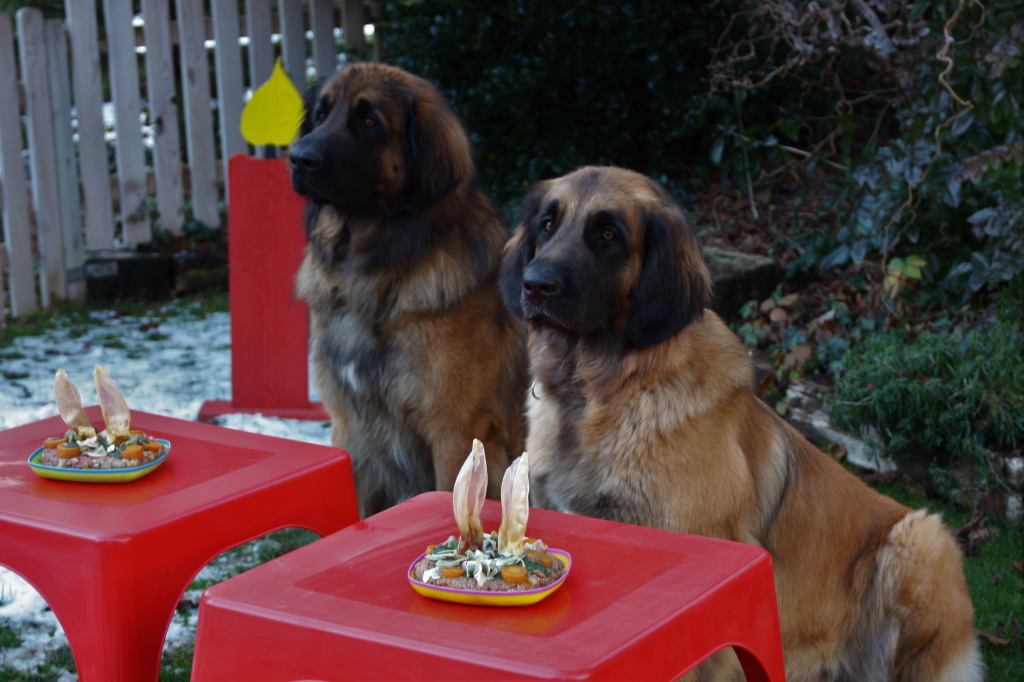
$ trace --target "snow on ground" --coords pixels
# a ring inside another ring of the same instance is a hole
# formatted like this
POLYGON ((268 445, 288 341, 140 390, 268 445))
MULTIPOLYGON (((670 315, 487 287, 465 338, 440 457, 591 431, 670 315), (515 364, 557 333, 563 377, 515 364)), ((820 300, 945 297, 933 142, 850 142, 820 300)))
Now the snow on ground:
MULTIPOLYGON (((194 302, 171 302, 153 315, 127 316, 104 310, 89 314, 93 323, 84 328, 73 325, 37 336, 16 338, 11 346, 0 347, 0 430, 58 414, 53 401, 53 381, 56 370, 62 367, 81 392, 84 405, 98 403, 91 375, 96 364, 104 365, 123 392, 130 409, 193 420, 204 400, 231 399, 230 320, 227 312, 204 313, 194 302)), ((66 637, 42 598, 20 576, 0 567, 0 626, 5 624, 17 633, 23 644, 18 649, 0 649, 0 665, 30 671, 43 661, 47 652, 67 644, 66 637)), ((327 423, 234 414, 218 418, 217 423, 232 428, 321 444, 330 443, 330 430, 327 423)), ((165 648, 175 647, 194 638, 195 614, 190 610, 176 614, 168 632, 165 648)), ((199 578, 219 580, 229 568, 215 562, 201 571, 199 578)), ((59 682, 78 680, 74 674, 64 674, 59 682)), ((198 603, 198 594, 186 594, 185 601, 198 603)))

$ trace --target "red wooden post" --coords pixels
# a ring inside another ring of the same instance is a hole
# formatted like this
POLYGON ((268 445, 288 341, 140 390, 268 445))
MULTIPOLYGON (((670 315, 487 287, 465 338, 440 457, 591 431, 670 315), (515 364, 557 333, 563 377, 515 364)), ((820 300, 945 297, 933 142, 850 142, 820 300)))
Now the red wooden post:
POLYGON ((261 159, 238 153, 228 161, 230 203, 228 209, 229 279, 232 368, 232 399, 228 401, 206 401, 201 408, 197 418, 204 421, 225 413, 254 413, 287 418, 321 420, 329 419, 322 405, 309 401, 308 374, 308 318, 306 306, 294 297, 294 277, 302 261, 306 241, 301 219, 305 202, 291 187, 287 159, 261 159))

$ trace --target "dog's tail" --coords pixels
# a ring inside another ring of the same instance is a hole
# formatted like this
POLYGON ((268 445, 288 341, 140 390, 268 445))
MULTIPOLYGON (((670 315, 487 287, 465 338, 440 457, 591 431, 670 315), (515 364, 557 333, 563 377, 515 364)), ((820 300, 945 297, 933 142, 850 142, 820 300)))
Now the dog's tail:
POLYGON ((954 539, 938 515, 919 510, 911 512, 893 526, 878 553, 875 588, 883 616, 890 626, 884 629, 891 635, 882 647, 894 673, 893 679, 903 682, 970 682, 984 680, 984 672, 977 640, 973 631, 973 607, 965 581, 962 555, 954 539))

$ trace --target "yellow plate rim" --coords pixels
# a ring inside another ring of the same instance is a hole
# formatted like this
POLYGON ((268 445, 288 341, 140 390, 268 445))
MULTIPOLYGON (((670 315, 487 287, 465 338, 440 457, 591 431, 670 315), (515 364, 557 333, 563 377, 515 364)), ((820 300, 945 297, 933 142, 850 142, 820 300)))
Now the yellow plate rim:
POLYGON ((568 576, 572 565, 571 555, 567 551, 548 547, 547 551, 557 557, 565 566, 565 570, 561 577, 553 583, 542 588, 521 591, 501 592, 462 590, 424 583, 414 577, 415 566, 425 557, 425 553, 419 555, 410 565, 407 574, 410 584, 416 592, 424 596, 438 600, 463 604, 493 606, 522 606, 536 603, 548 596, 560 587, 568 576))
POLYGON ((75 469, 55 467, 42 464, 38 460, 45 448, 40 447, 29 456, 28 463, 34 472, 43 478, 66 481, 96 483, 129 482, 137 479, 150 473, 163 463, 171 449, 171 442, 165 439, 152 438, 167 447, 166 451, 157 459, 144 465, 114 470, 108 469, 75 469))

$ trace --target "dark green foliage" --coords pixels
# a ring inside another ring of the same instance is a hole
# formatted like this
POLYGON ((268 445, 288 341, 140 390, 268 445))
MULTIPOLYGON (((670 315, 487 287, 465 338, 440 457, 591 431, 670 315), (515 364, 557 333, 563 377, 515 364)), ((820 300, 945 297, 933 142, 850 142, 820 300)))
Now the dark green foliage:
POLYGON ((805 240, 796 268, 818 265, 823 270, 874 260, 885 263, 894 257, 915 255, 927 257, 928 299, 955 304, 984 290, 994 291, 1024 272, 1024 144, 1020 136, 1024 123, 1024 86, 1020 58, 1024 41, 1024 13, 1018 0, 965 3, 954 0, 921 0, 911 3, 815 3, 792 0, 783 3, 731 2, 736 17, 710 64, 712 87, 742 103, 741 127, 719 127, 725 151, 719 154, 737 182, 754 182, 795 164, 825 170, 830 191, 816 208, 828 236, 805 240), (872 29, 872 17, 885 27, 882 40, 872 29))
POLYGON ((704 68, 710 46, 729 17, 725 5, 654 0, 642 3, 587 3, 540 0, 503 0, 481 3, 440 0, 436 2, 383 2, 378 5, 377 29, 387 47, 389 61, 434 81, 444 92, 472 135, 482 182, 503 204, 519 198, 528 183, 562 174, 584 164, 611 163, 633 168, 670 182, 684 175, 687 165, 707 156, 710 142, 703 134, 709 112, 699 110, 707 90, 704 68))
POLYGON ((0 12, 8 13, 13 17, 19 9, 26 8, 36 8, 42 11, 47 18, 64 17, 64 4, 63 0, 0 0, 0 12))
POLYGON ((1024 335, 1016 323, 1001 320, 988 329, 972 332, 962 340, 949 333, 923 333, 910 344, 902 333, 879 334, 869 338, 846 354, 829 404, 831 420, 841 428, 859 432, 871 426, 880 434, 885 454, 898 459, 909 452, 926 451, 939 460, 951 458, 973 465, 984 474, 987 470, 987 450, 1010 451, 1024 444, 1024 335))
POLYGON ((441 87, 472 134, 483 184, 506 208, 519 198, 527 185, 589 163, 611 163, 637 169, 666 183, 682 199, 713 184, 740 189, 755 205, 755 191, 798 177, 815 185, 795 190, 793 211, 804 229, 793 271, 822 270, 912 256, 929 259, 915 305, 930 300, 948 305, 1002 286, 1024 270, 1024 140, 1024 82, 1020 61, 1024 37, 1024 14, 1018 0, 965 3, 954 0, 920 0, 910 3, 819 3, 803 0, 766 3, 749 0, 710 3, 505 0, 490 2, 392 0, 378 3, 376 25, 389 61, 431 79, 441 87))

